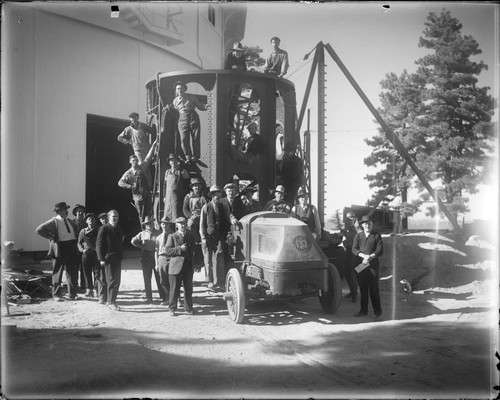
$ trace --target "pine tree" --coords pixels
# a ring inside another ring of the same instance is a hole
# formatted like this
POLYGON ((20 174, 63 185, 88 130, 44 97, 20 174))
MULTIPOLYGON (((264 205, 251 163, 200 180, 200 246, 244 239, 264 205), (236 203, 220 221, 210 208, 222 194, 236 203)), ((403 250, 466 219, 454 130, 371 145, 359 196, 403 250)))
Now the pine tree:
MULTIPOLYGON (((429 181, 439 181, 438 195, 452 213, 468 212, 467 199, 463 197, 464 192, 477 193, 477 186, 486 179, 491 158, 493 131, 491 120, 495 101, 487 94, 489 87, 477 88, 477 77, 487 66, 482 62, 475 62, 470 58, 482 53, 474 37, 461 35, 462 26, 458 20, 451 17, 449 11, 443 10, 440 15, 430 13, 425 24, 424 35, 419 41, 419 47, 430 49, 431 53, 416 61, 418 68, 415 74, 408 74, 406 69, 400 77, 390 72, 381 83, 383 91, 380 96, 382 107, 379 111, 388 125, 392 128, 429 181)), ((372 188, 379 188, 376 196, 395 180, 394 171, 402 168, 404 161, 381 132, 365 142, 375 148, 371 156, 365 159, 365 165, 381 168, 377 173, 365 176, 372 188)), ((387 202, 414 184, 422 192, 420 201, 428 199, 428 194, 409 168, 405 168, 403 174, 398 178, 394 190, 385 198, 387 202)))

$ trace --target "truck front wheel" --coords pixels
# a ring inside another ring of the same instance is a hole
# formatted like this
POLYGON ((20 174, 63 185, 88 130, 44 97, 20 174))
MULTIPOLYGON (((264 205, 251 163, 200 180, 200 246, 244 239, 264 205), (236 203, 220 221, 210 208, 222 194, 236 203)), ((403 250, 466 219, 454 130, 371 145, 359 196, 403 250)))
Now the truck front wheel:
POLYGON ((337 311, 340 306, 342 298, 342 292, 341 279, 338 271, 336 267, 332 264, 328 264, 328 291, 319 296, 319 300, 323 311, 329 314, 333 314, 337 311))
POLYGON ((242 322, 244 317, 245 307, 245 295, 243 287, 243 281, 240 272, 235 268, 231 268, 228 272, 226 278, 226 291, 223 296, 226 303, 229 314, 230 319, 234 322, 238 324, 242 322))

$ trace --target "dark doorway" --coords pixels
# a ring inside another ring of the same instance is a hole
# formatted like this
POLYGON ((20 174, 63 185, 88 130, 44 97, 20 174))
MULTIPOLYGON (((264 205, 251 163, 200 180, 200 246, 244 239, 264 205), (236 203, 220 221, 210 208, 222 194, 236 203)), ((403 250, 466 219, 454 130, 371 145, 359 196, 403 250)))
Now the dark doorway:
POLYGON ((119 187, 118 182, 122 175, 130 166, 128 158, 133 152, 131 147, 118 142, 117 137, 129 123, 129 120, 111 118, 87 114, 86 167, 86 207, 89 212, 100 213, 114 209, 118 211, 120 218, 119 222, 125 234, 125 246, 129 247, 130 239, 141 230, 136 210, 131 203, 132 199, 131 191, 119 187))

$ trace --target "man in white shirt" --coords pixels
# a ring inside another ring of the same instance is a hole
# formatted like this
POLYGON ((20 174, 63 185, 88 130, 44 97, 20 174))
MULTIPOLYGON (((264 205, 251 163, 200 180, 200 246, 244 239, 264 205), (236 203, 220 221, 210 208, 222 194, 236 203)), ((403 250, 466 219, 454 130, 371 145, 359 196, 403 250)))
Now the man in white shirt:
POLYGON ((62 280, 65 270, 69 298, 72 300, 80 300, 77 296, 78 262, 78 251, 77 246, 78 228, 75 222, 67 218, 69 206, 64 202, 59 202, 54 207, 54 212, 58 215, 43 223, 36 228, 36 233, 41 236, 49 240, 49 255, 52 259, 53 268, 52 275, 52 293, 55 301, 62 301, 62 280))

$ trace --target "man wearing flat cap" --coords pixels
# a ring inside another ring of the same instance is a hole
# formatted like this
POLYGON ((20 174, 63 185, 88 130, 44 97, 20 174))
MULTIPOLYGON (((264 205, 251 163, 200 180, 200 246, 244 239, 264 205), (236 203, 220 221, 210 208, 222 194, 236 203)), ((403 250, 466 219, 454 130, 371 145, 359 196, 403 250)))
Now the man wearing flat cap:
POLYGON ((204 255, 204 260, 209 289, 213 287, 218 288, 224 286, 225 276, 224 258, 223 251, 224 251, 223 244, 225 240, 225 235, 222 225, 223 213, 224 211, 220 202, 221 198, 221 188, 217 185, 212 185, 209 190, 209 196, 211 199, 202 209, 200 219, 200 233, 202 250, 204 255))
POLYGON ((97 256, 101 267, 104 271, 103 288, 98 288, 99 294, 99 304, 105 304, 110 308, 114 310, 120 310, 120 308, 116 303, 117 298, 121 281, 121 265, 123 257, 123 245, 124 235, 120 226, 118 223, 119 219, 118 211, 111 209, 108 213, 108 223, 100 227, 97 235, 96 248, 97 256))
POLYGON ((154 275, 159 295, 162 300, 164 298, 163 289, 160 280, 159 272, 155 269, 155 253, 156 241, 158 234, 154 227, 154 219, 146 216, 141 225, 143 230, 140 232, 131 239, 131 244, 135 247, 141 249, 141 264, 143 275, 146 299, 146 304, 152 304, 153 301, 151 280, 153 275, 154 275))
POLYGON ((175 315, 177 309, 177 305, 180 294, 181 283, 184 287, 184 311, 188 314, 193 314, 193 302, 192 298, 193 288, 193 260, 195 247, 194 246, 194 236, 187 230, 185 217, 180 217, 175 220, 176 228, 176 232, 170 235, 167 240, 167 256, 171 257, 169 264, 169 283, 170 287, 169 304, 169 310, 171 315, 175 315))
POLYGON ((179 81, 174 84, 174 88, 176 96, 172 103, 172 107, 177 110, 179 115, 178 122, 178 127, 181 143, 181 147, 187 162, 196 161, 200 159, 201 152, 200 141, 200 121, 199 116, 196 111, 196 109, 203 110, 207 110, 209 106, 202 104, 195 96, 186 93, 187 87, 185 83, 179 81))
MULTIPOLYGON (((73 214, 76 218, 72 220, 77 224, 78 229, 77 230, 77 238, 81 230, 87 227, 87 224, 84 217, 85 217, 86 210, 85 206, 80 204, 76 204, 72 211, 73 214)), ((88 293, 87 288, 84 267, 83 268, 82 253, 78 247, 79 252, 78 257, 78 273, 79 277, 78 281, 79 283, 79 287, 83 292, 88 293)))
POLYGON ((94 277, 97 277, 98 270, 100 265, 97 259, 96 244, 98 230, 97 219, 94 213, 87 213, 84 217, 87 226, 80 231, 77 244, 79 250, 81 254, 82 262, 83 280, 86 290, 85 297, 94 297, 94 277))
POLYGON ((52 275, 52 294, 55 301, 62 301, 62 279, 65 270, 69 298, 72 300, 78 300, 77 291, 78 263, 78 250, 77 248, 78 228, 74 221, 68 219, 68 209, 71 207, 64 202, 55 204, 54 209, 56 216, 38 226, 36 229, 37 234, 49 240, 49 251, 48 256, 52 258, 52 264, 53 268, 52 275))
POLYGON ((187 220, 187 228, 190 233, 192 233, 195 239, 196 248, 195 255, 195 269, 200 269, 203 265, 203 257, 201 247, 201 238, 199 232, 201 210, 207 202, 207 200, 203 193, 204 182, 199 178, 192 178, 190 185, 191 191, 185 196, 183 206, 183 213, 187 220))
POLYGON ((140 162, 143 162, 147 155, 151 147, 149 135, 155 133, 155 129, 139 121, 139 115, 136 111, 129 114, 130 125, 127 127, 118 135, 117 140, 124 144, 132 146, 134 153, 140 162))
POLYGON ((361 263, 356 268, 360 293, 360 311, 353 316, 357 317, 366 316, 368 312, 368 301, 370 298, 373 308, 376 321, 380 319, 382 313, 379 289, 379 258, 383 253, 383 244, 381 234, 373 230, 373 222, 370 216, 366 214, 359 222, 363 230, 354 236, 352 251, 361 263))
POLYGON ((226 58, 224 70, 238 70, 245 71, 247 70, 246 61, 245 50, 240 42, 235 42, 232 47, 226 58))

